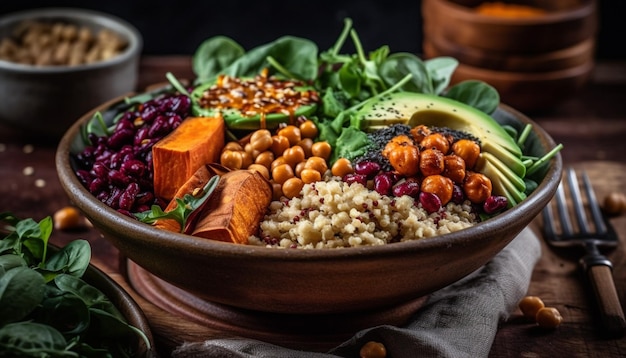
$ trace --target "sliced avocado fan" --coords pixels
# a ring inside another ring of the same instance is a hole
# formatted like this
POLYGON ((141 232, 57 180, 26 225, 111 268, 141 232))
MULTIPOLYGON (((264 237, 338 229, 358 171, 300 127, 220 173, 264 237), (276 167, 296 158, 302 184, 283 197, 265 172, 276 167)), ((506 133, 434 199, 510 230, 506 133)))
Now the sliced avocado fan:
POLYGON ((368 132, 383 128, 393 124, 406 124, 412 127, 419 125, 445 127, 465 132, 474 136, 480 141, 481 149, 481 155, 475 169, 489 176, 493 183, 494 194, 506 196, 510 206, 514 205, 525 198, 525 183, 523 179, 526 173, 526 167, 521 159, 522 151, 513 138, 489 115, 463 103, 448 98, 432 95, 410 92, 395 92, 378 98, 374 98, 365 103, 355 115, 360 129, 368 132))

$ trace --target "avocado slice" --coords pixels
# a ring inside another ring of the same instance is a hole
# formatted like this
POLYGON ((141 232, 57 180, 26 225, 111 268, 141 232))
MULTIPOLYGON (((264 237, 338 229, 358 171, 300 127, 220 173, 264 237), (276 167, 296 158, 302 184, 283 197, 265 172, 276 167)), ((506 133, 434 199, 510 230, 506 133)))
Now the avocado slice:
POLYGON ((481 151, 490 153, 508 167, 520 178, 524 178, 526 169, 521 160, 522 151, 512 137, 490 116, 472 107, 452 99, 433 95, 411 92, 396 92, 367 101, 355 115, 359 128, 365 131, 373 131, 393 124, 402 123, 413 127, 421 124, 429 126, 445 127, 466 132, 473 135, 481 141, 481 151))

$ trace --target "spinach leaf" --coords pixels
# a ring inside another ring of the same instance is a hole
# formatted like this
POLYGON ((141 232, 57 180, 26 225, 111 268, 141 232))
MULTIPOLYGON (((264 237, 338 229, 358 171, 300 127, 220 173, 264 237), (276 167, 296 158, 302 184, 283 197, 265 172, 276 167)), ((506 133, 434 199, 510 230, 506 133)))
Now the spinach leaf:
POLYGON ((243 47, 233 40, 224 36, 215 36, 204 41, 198 48, 192 58, 192 68, 197 77, 197 81, 201 83, 213 78, 232 63, 245 54, 243 47))
POLYGON ((500 102, 500 98, 496 89, 484 82, 476 80, 468 80, 459 83, 451 87, 443 96, 449 98, 462 102, 482 111, 487 114, 492 114, 497 108, 500 102))
POLYGON ((88 308, 97 308, 105 311, 119 318, 123 317, 119 311, 106 295, 96 288, 77 277, 71 275, 63 274, 55 278, 54 282, 59 289, 65 292, 72 293, 81 299, 88 308))
POLYGON ((89 244, 86 240, 74 240, 69 243, 58 251, 51 255, 51 257, 41 266, 42 272, 48 281, 54 278, 57 274, 66 273, 78 277, 82 277, 88 266, 91 258, 91 248, 89 244))
POLYGON ((410 74, 411 78, 401 89, 409 92, 428 93, 435 93, 425 64, 420 58, 415 55, 408 53, 394 53, 389 56, 381 65, 379 70, 383 79, 388 86, 392 86, 410 74))
POLYGON ((45 357, 49 356, 64 357, 76 357, 76 354, 66 350, 67 343, 63 335, 51 326, 33 322, 20 322, 8 324, 0 328, 0 351, 8 356, 23 357, 45 357))
POLYGON ((34 310, 43 298, 45 281, 38 273, 27 267, 20 266, 8 270, 0 279, 0 326, 7 323, 16 322, 23 319, 34 310))
POLYGON ((83 334, 90 326, 90 314, 87 306, 80 297, 55 288, 51 285, 46 285, 46 294, 44 299, 41 304, 41 308, 34 317, 37 322, 47 324, 58 330, 67 337, 83 334))
POLYGON ((458 65, 458 61, 451 57, 437 57, 424 61, 425 66, 431 82, 433 94, 441 94, 449 85, 453 73, 456 69, 458 65))

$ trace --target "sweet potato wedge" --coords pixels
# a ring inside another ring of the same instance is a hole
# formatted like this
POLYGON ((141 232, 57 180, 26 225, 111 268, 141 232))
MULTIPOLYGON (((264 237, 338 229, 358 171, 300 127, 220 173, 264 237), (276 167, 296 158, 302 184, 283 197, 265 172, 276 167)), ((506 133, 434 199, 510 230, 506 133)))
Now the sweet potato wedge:
POLYGON ((184 120, 174 131, 154 145, 152 149, 154 172, 154 189, 155 195, 167 201, 171 200, 179 189, 200 167, 206 164, 219 161, 219 156, 224 143, 225 125, 223 119, 219 118, 199 117, 193 117, 184 120))
POLYGON ((272 190, 270 182, 256 171, 240 170, 235 170, 223 174, 218 185, 197 221, 195 228, 191 234, 195 236, 216 240, 241 244, 247 244, 249 236, 257 232, 260 221, 264 216, 272 198, 272 190))
MULTIPOLYGON (((193 194, 198 189, 204 187, 213 176, 218 175, 222 175, 231 170, 216 163, 210 163, 212 164, 203 165, 179 188, 172 199, 164 210, 166 213, 172 210, 177 206, 176 198, 182 198, 188 194, 193 194)), ((153 225, 156 227, 165 230, 176 232, 181 232, 182 229, 177 221, 172 219, 160 219, 153 225)), ((189 217, 187 225, 195 225, 194 219, 190 218, 189 217)), ((203 214, 199 212, 192 215, 196 218, 203 214)))

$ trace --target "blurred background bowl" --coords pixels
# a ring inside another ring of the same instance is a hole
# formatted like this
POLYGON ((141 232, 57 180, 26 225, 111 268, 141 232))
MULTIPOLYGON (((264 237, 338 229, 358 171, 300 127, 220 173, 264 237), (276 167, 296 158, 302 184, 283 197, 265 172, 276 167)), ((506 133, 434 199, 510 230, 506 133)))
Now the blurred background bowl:
POLYGON ((519 110, 533 112, 551 108, 560 102, 570 98, 586 84, 593 70, 598 23, 596 0, 524 0, 505 2, 474 0, 423 0, 422 6, 424 29, 423 50, 425 58, 451 56, 459 60, 459 67, 452 80, 452 84, 469 79, 482 80, 492 85, 499 91, 502 101, 519 110), (498 7, 495 11, 489 14, 480 10, 482 6, 498 7), (521 11, 512 8, 512 6, 522 6, 521 11), (524 9, 538 12, 527 14, 524 9))
MULTIPOLYGON (((79 28, 87 28, 94 37, 104 29, 110 30, 126 44, 120 52, 109 59, 99 59, 90 63, 81 63, 74 65, 39 65, 17 62, 4 56, 8 50, 3 47, 0 62, 0 121, 24 131, 27 135, 43 139, 58 140, 71 124, 86 112, 101 103, 118 96, 135 90, 136 85, 139 59, 142 47, 142 36, 132 25, 116 17, 103 13, 84 9, 66 8, 48 8, 31 10, 9 14, 0 18, 0 41, 15 36, 15 32, 27 21, 35 21, 39 23, 72 24, 79 28)), ((29 41, 49 42, 45 34, 29 41)), ((47 55, 42 48, 36 54, 37 59, 47 55)), ((55 45, 56 51, 60 45, 55 45)))

